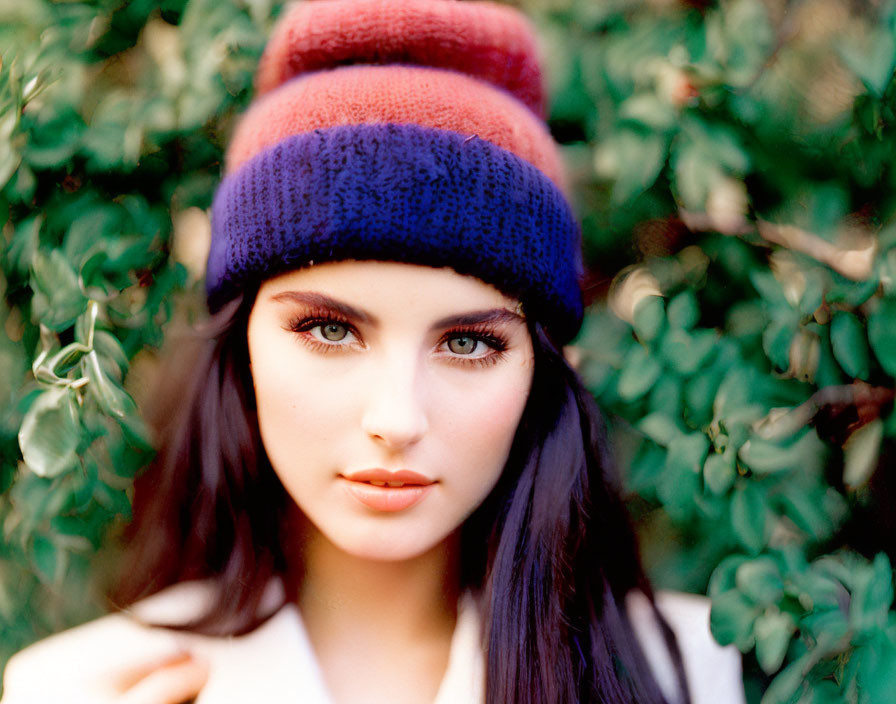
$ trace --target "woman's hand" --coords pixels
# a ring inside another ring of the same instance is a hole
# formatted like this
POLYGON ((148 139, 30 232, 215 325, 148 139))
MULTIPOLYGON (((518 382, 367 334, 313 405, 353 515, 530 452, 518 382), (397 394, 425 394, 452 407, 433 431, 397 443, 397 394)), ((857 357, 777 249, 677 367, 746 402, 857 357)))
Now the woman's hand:
MULTIPOLYGON (((72 704, 186 704, 198 696, 209 678, 209 665, 205 660, 180 648, 166 652, 157 650, 155 654, 125 653, 132 656, 127 665, 120 663, 107 667, 101 664, 111 656, 90 652, 90 647, 82 647, 77 655, 71 651, 69 643, 63 649, 42 653, 27 649, 13 658, 8 667, 4 679, 5 690, 1 704, 33 704, 54 701, 62 701, 72 704)), ((119 653, 127 649, 120 648, 119 653)))
POLYGON ((191 701, 198 695, 208 679, 208 666, 206 662, 188 653, 181 653, 160 661, 144 663, 137 667, 121 672, 114 685, 121 695, 115 699, 115 704, 183 704, 191 701))

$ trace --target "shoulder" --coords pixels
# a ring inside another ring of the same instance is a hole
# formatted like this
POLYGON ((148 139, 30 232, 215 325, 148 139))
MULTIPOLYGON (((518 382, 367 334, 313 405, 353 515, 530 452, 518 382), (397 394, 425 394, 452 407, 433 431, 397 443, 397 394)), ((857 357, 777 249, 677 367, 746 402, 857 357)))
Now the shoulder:
MULTIPOLYGON (((217 637, 159 627, 148 624, 185 623, 205 612, 215 594, 211 584, 194 582, 175 585, 135 605, 126 612, 110 615, 38 642, 11 658, 4 677, 4 694, 0 704, 111 704, 122 701, 121 695, 148 675, 188 654, 204 664, 207 676, 196 702, 204 704, 242 704, 248 701, 283 702, 284 693, 301 692, 303 702, 310 704, 328 701, 297 607, 287 604, 254 630, 244 635, 217 637)), ((276 597, 282 586, 275 582, 266 596, 276 597)), ((173 680, 166 675, 162 684, 171 685, 173 680)))
MULTIPOLYGON (((657 605, 674 633, 680 649, 693 704, 742 704, 745 700, 742 679, 741 655, 733 646, 721 647, 711 635, 709 627, 710 600, 705 597, 677 592, 659 592, 656 596, 657 605)), ((674 669, 660 630, 646 597, 639 592, 632 592, 627 597, 626 608, 645 655, 664 692, 676 692, 674 669)))
POLYGON ((2 704, 23 704, 48 701, 97 704, 115 697, 129 673, 152 667, 171 659, 186 650, 185 635, 171 630, 149 626, 144 622, 172 622, 189 618, 198 612, 208 592, 201 584, 193 583, 173 587, 138 604, 126 612, 108 615, 39 641, 13 656, 4 670, 2 704))

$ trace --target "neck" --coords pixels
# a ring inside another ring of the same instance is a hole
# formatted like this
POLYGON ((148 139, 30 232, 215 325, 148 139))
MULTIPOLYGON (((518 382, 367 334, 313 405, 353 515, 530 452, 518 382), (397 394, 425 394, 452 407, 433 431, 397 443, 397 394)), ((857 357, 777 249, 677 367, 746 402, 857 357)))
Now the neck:
POLYGON ((372 560, 346 553, 312 527, 306 536, 301 584, 298 594, 298 604, 312 641, 324 646, 340 634, 352 633, 358 636, 394 641, 421 638, 439 638, 450 634, 455 626, 458 583, 457 538, 452 536, 421 555, 407 560, 393 561, 372 560))

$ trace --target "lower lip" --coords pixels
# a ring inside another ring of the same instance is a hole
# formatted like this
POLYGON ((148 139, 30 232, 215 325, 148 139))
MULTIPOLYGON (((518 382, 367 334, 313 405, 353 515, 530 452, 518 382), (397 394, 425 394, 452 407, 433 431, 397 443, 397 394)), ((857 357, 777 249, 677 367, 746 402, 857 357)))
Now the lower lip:
POLYGON ((351 481, 343 478, 343 484, 347 492, 356 500, 368 508, 380 512, 396 512, 408 509, 422 501, 435 484, 398 487, 376 486, 368 483, 351 481))

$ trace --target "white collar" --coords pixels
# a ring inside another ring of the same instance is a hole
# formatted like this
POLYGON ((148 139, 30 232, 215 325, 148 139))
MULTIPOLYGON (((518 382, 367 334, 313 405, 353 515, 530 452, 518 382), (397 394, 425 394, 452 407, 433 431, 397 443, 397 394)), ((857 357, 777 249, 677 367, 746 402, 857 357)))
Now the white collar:
MULTIPOLYGON (((294 604, 287 604, 260 627, 243 636, 220 638, 177 633, 185 647, 206 658, 210 665, 209 678, 195 704, 242 704, 247 701, 263 701, 269 704, 293 702, 304 704, 332 704, 299 610, 294 604)), ((433 704, 473 704, 484 701, 485 667, 478 612, 472 596, 466 593, 459 602, 457 621, 450 645, 448 666, 433 704)), ((182 620, 186 612, 196 613, 209 594, 202 585, 177 585, 138 605, 133 611, 142 619, 159 622, 182 620)))

